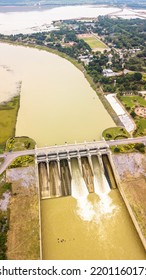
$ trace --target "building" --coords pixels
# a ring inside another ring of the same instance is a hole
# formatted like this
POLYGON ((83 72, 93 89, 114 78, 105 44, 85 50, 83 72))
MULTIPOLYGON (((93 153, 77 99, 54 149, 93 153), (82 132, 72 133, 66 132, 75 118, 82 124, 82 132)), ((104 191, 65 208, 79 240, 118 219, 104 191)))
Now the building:
POLYGON ((110 69, 104 69, 102 73, 104 75, 102 76, 109 77, 115 76, 115 72, 114 72, 110 69))

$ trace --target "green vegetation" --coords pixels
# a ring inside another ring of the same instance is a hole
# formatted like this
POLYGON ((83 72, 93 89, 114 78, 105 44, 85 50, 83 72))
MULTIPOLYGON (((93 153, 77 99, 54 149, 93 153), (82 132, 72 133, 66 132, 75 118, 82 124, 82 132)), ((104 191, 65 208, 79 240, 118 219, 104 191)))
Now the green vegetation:
POLYGON ((146 135, 146 119, 141 119, 143 118, 136 117, 135 122, 137 127, 134 133, 134 135, 135 137, 142 136, 146 135))
POLYGON ((129 107, 130 109, 134 109, 138 106, 146 106, 146 99, 144 99, 144 98, 140 96, 135 95, 133 96, 122 96, 121 95, 120 100, 126 108, 129 107))
POLYGON ((130 92, 136 93, 139 91, 145 90, 146 86, 146 80, 143 80, 142 78, 142 74, 138 72, 134 73, 133 75, 133 73, 123 74, 117 77, 113 76, 114 77, 101 77, 101 82, 103 85, 103 89, 104 91, 113 92, 117 92, 121 95, 125 94, 126 93, 132 93, 130 92))
MULTIPOLYGON (((0 208, 0 260, 4 260, 7 259, 6 254, 6 249, 7 233, 9 226, 9 209, 6 210, 8 211, 2 211, 0 208)), ((5 171, 4 173, 0 175, 0 199, 2 199, 4 193, 8 191, 11 192, 11 184, 6 182, 6 178, 5 171)))
POLYGON ((94 28, 93 27, 93 31, 97 33, 101 36, 104 36, 104 38, 107 43, 111 43, 117 48, 128 48, 126 49, 138 48, 143 47, 145 44, 145 28, 146 24, 145 20, 138 19, 132 19, 128 20, 122 19, 115 19, 111 18, 108 16, 99 16, 94 28))
POLYGON ((36 144, 34 140, 28 137, 12 137, 8 139, 6 145, 6 151, 14 151, 27 150, 25 149, 30 150, 35 148, 35 144, 36 144))
POLYGON ((16 158, 11 164, 9 167, 10 168, 25 167, 29 166, 30 164, 34 163, 34 156, 23 156, 16 158))
POLYGON ((128 138, 130 137, 130 135, 126 130, 125 128, 121 127, 111 127, 113 128, 109 128, 103 131, 102 136, 103 136, 105 140, 110 140, 114 139, 113 140, 117 139, 128 138))
MULTIPOLYGON (((46 32, 33 34, 27 35, 21 35, 21 42, 25 42, 28 40, 33 43, 33 45, 45 46, 48 48, 57 50, 71 57, 72 58, 78 59, 79 55, 86 53, 87 50, 91 52, 91 49, 89 45, 83 40, 82 39, 78 39, 77 35, 75 31, 70 29, 69 27, 65 25, 59 30, 53 31, 49 33, 46 32)), ((12 36, 12 35, 7 38, 14 42, 19 42, 19 35, 16 35, 12 36)))
POLYGON ((145 153, 145 145, 142 143, 135 143, 137 144, 133 144, 119 145, 110 147, 110 149, 113 151, 111 152, 118 153, 137 152, 145 153))
POLYGON ((134 135, 135 137, 140 136, 146 135, 146 119, 140 116, 136 115, 135 111, 134 111, 136 107, 142 106, 140 107, 146 107, 146 102, 145 98, 141 97, 142 96, 138 96, 134 95, 136 96, 120 96, 119 98, 122 103, 125 107, 126 109, 134 119, 134 120, 136 124, 136 130, 134 131, 134 135))
POLYGON ((0 152, 2 152, 4 150, 7 139, 15 135, 15 128, 17 116, 19 105, 20 97, 18 96, 14 96, 10 101, 6 102, 0 104, 0 132, 1 130, 0 137, 0 152))
POLYGON ((106 45, 104 43, 93 36, 89 36, 91 37, 84 37, 83 40, 89 45, 91 49, 101 48, 102 49, 106 49, 106 45))
POLYGON ((7 191, 11 191, 11 183, 4 182, 4 183, 0 185, 0 200, 2 198, 3 194, 7 191))
POLYGON ((2 212, 0 209, 0 260, 5 260, 7 259, 6 254, 6 249, 7 249, 6 245, 7 237, 7 233, 9 225, 9 221, 8 212, 2 212))

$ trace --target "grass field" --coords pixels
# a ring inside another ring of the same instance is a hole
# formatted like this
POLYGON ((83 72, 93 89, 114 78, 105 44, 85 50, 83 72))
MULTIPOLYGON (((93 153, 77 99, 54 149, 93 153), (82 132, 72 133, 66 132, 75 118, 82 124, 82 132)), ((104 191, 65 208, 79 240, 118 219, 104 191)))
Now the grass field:
POLYGON ((146 135, 146 119, 140 119, 136 120, 137 129, 135 133, 135 136, 144 135, 146 135))
POLYGON ((130 137, 130 135, 126 130, 125 128, 121 127, 111 127, 113 128, 109 128, 103 131, 102 135, 105 139, 106 140, 110 140, 114 139, 113 140, 117 139, 126 138, 130 137))
MULTIPOLYGON (((122 96, 120 99, 120 100, 123 104, 125 107, 129 107, 130 109, 129 113, 130 111, 131 113, 133 109, 134 110, 136 106, 141 106, 146 107, 146 101, 143 97, 137 96, 122 96)), ((146 135, 146 119, 138 116, 135 116, 134 120, 136 124, 136 128, 137 127, 134 133, 134 136, 146 135)))
POLYGON ((120 99, 124 105, 131 108, 137 106, 135 105, 140 106, 146 106, 146 101, 143 97, 137 96, 122 96, 120 99))
POLYGON ((87 37, 81 38, 92 48, 90 49, 102 48, 100 49, 105 49, 106 47, 106 45, 102 42, 93 36, 89 36, 91 37, 87 37))
POLYGON ((142 75, 142 78, 145 82, 146 80, 146 74, 144 72, 142 75))
POLYGON ((34 149, 35 148, 35 144, 36 144, 34 140, 28 137, 24 137, 25 136, 21 137, 15 137, 9 138, 6 144, 6 151, 17 151, 29 149, 30 151, 30 149, 34 149))
POLYGON ((19 96, 15 96, 9 101, 2 104, 0 104, 0 145, 2 145, 6 143, 7 139, 13 136, 14 136, 15 132, 15 128, 17 117, 17 115, 19 107, 19 102, 20 98, 19 96))

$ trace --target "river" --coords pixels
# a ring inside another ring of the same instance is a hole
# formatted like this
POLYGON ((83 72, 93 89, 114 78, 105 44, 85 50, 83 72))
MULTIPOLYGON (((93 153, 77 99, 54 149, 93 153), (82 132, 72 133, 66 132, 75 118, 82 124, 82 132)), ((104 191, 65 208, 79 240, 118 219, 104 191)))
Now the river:
MULTIPOLYGON (((69 62, 62 58, 44 51, 5 44, 0 44, 0 63, 11 69, 17 80, 22 81, 20 107, 16 129, 16 136, 27 135, 35 139, 39 146, 68 143, 87 140, 100 139, 102 131, 106 128, 114 125, 113 121, 86 80, 83 74, 69 62)), ((73 166, 72 197, 49 199, 41 201, 42 235, 43 255, 43 259, 145 259, 145 252, 135 229, 119 193, 118 190, 110 190, 105 179, 100 182, 96 174, 101 173, 95 161, 95 176, 97 188, 95 194, 88 194, 85 183, 79 172, 78 167, 73 166)))
POLYGON ((22 83, 20 107, 16 128, 16 136, 27 135, 35 140, 38 146, 61 144, 68 143, 81 142, 85 140, 90 141, 101 138, 102 131, 109 126, 113 126, 114 122, 108 114, 99 100, 96 94, 92 89, 84 77, 83 73, 80 71, 68 61, 53 54, 33 49, 22 47, 12 46, 5 44, 0 44, 0 61, 1 65, 7 65, 22 83), (102 118, 104 121, 100 122, 102 118))

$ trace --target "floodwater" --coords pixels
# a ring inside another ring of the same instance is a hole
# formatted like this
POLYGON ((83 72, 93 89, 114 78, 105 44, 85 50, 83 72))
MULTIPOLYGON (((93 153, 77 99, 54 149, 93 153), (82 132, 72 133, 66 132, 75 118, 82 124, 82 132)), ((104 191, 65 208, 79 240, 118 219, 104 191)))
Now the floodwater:
MULTIPOLYGON (((55 55, 43 51, 4 44, 0 44, 0 57, 1 65, 4 65, 12 70, 18 80, 22 82, 21 89, 21 100, 16 129, 16 136, 28 135, 36 140, 38 146, 61 144, 68 142, 100 139, 102 131, 106 128, 115 125, 81 72, 69 62, 55 55)), ((86 185, 75 162, 72 162, 72 173, 73 175, 71 184, 72 196, 63 198, 49 199, 41 201, 42 235, 43 255, 43 259, 145 259, 145 252, 117 189, 110 191, 108 183, 102 172, 98 163, 94 160, 94 174, 95 194, 88 194, 86 185)))
POLYGON ((77 5, 73 6, 67 6, 51 8, 51 9, 41 7, 35 8, 37 10, 32 10, 32 7, 0 7, 0 33, 8 35, 13 34, 17 34, 22 33, 26 34, 34 32, 50 31, 53 27, 52 22, 58 20, 72 19, 83 18, 96 18, 100 15, 109 15, 121 17, 129 19, 132 18, 146 18, 145 11, 141 10, 133 10, 127 7, 122 9, 118 7, 113 6, 99 5, 77 5))
POLYGON ((34 32, 46 31, 50 30, 51 27, 52 29, 52 21, 59 20, 67 19, 71 19, 85 17, 87 18, 96 17, 100 15, 106 15, 115 12, 115 13, 120 11, 120 9, 116 7, 112 7, 96 5, 76 5, 74 6, 70 6, 56 7, 51 9, 47 9, 45 10, 40 8, 38 11, 32 11, 30 6, 30 11, 25 11, 25 7, 22 11, 17 12, 13 12, 13 7, 11 11, 10 12, 10 8, 5 7, 5 11, 0 10, 0 33, 5 34, 13 34, 24 33, 26 34, 34 32))
POLYGON ((8 101, 10 99, 14 96, 17 95, 20 83, 18 79, 15 75, 15 74, 10 68, 5 65, 1 65, 1 62, 0 65, 0 75, 1 79, 0 84, 0 102, 8 101))

